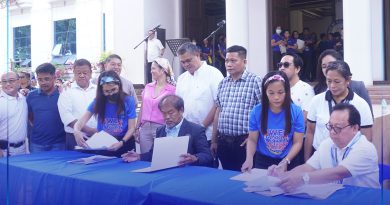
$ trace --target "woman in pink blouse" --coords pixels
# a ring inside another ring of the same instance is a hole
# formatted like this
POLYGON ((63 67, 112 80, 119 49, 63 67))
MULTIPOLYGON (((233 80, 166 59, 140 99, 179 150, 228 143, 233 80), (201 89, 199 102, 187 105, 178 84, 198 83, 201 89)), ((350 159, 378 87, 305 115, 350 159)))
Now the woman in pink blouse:
POLYGON ((137 123, 136 138, 140 145, 140 149, 141 153, 148 152, 151 148, 153 144, 154 139, 156 135, 156 129, 164 124, 163 116, 158 107, 158 104, 163 97, 170 94, 175 94, 175 86, 174 75, 172 69, 168 60, 164 58, 158 58, 152 63, 151 70, 152 77, 154 81, 146 85, 142 93, 142 103, 140 113, 139 112, 137 123))

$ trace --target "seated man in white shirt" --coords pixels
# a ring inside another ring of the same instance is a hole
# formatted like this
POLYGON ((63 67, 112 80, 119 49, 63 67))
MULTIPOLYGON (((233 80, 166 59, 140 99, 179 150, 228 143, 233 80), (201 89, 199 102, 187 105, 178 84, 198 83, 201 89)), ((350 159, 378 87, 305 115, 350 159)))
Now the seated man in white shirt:
POLYGON ((9 154, 11 157, 12 155, 25 154, 26 152, 26 145, 25 143, 27 135, 27 118, 28 112, 26 100, 24 96, 17 91, 20 89, 20 84, 18 75, 14 72, 7 72, 1 76, 1 82, 2 90, 0 90, 0 157, 6 156, 9 154))
MULTIPOLYGON (((91 64, 88 60, 84 59, 80 59, 75 62, 73 66, 73 70, 75 82, 72 83, 70 87, 62 92, 58 100, 58 108, 60 116, 65 128, 66 136, 66 150, 73 150, 76 144, 76 142, 73 134, 74 132, 73 127, 77 120, 85 113, 87 109, 89 104, 93 101, 96 95, 96 85, 90 82, 92 73, 91 64)), ((96 132, 97 122, 94 116, 88 121, 86 126, 84 126, 83 131, 87 136, 91 136, 96 132)))
POLYGON ((322 142, 319 147, 310 159, 305 164, 301 165, 286 173, 277 173, 275 167, 270 167, 268 172, 272 175, 281 177, 280 187, 286 191, 291 192, 296 188, 304 184, 340 183, 347 185, 376 188, 380 188, 379 179, 378 158, 376 149, 372 143, 368 141, 366 137, 360 133, 360 116, 359 112, 353 105, 341 103, 336 105, 332 110, 329 122, 325 125, 330 132, 330 137, 322 142))

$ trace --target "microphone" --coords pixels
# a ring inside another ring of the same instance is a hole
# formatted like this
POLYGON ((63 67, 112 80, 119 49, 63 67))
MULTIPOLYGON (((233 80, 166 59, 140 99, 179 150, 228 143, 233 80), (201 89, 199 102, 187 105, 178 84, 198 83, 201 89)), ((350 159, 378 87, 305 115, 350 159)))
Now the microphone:
POLYGON ((227 21, 223 20, 219 22, 218 21, 217 26, 222 26, 226 24, 226 22, 227 21))

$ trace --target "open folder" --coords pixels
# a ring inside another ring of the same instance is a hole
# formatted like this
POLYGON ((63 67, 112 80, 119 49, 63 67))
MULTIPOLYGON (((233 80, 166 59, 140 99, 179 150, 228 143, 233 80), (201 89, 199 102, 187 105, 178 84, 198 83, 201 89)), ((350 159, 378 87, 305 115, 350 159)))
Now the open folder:
POLYGON ((154 142, 152 159, 151 166, 143 169, 134 170, 131 172, 151 172, 178 166, 178 163, 180 159, 180 155, 187 153, 188 149, 189 140, 189 136, 183 136, 179 137, 167 137, 155 138, 154 142))
POLYGON ((108 148, 109 147, 115 143, 119 142, 118 141, 116 138, 104 131, 100 131, 91 136, 87 141, 86 139, 86 143, 88 146, 88 148, 84 148, 77 146, 76 145, 75 149, 97 150, 107 150, 108 148))

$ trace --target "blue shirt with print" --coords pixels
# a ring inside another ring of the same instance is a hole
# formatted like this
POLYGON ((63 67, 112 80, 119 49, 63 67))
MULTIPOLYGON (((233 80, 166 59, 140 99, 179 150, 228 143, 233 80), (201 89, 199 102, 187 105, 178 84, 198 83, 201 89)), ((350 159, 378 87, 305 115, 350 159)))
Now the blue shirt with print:
POLYGON ((260 119, 261 111, 261 104, 256 105, 253 109, 250 114, 249 125, 249 131, 258 131, 259 133, 257 151, 264 155, 274 158, 280 159, 285 157, 291 149, 293 142, 293 133, 296 132, 300 133, 304 133, 305 129, 303 113, 301 109, 297 106, 291 102, 291 131, 286 137, 284 133, 285 131, 285 111, 283 110, 278 113, 273 113, 269 108, 268 113, 268 122, 267 135, 263 135, 261 132, 261 117, 260 119))
MULTIPOLYGON (((131 119, 135 119, 136 117, 135 103, 134 98, 130 96, 126 96, 125 101, 125 110, 118 116, 116 112, 117 108, 117 105, 109 102, 106 103, 105 112, 105 117, 103 121, 101 120, 99 116, 98 115, 98 119, 97 130, 99 131, 103 130, 113 136, 119 139, 123 138, 123 137, 126 133, 128 129, 128 120, 131 119)), ((88 106, 88 111, 92 113, 94 108, 96 99, 88 106)))

